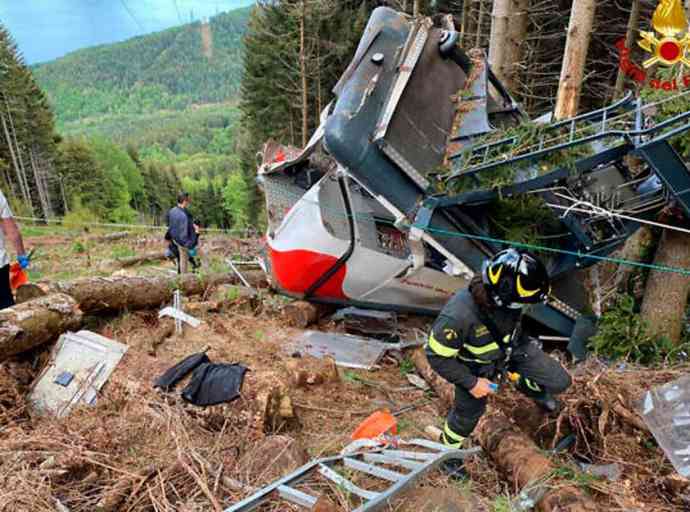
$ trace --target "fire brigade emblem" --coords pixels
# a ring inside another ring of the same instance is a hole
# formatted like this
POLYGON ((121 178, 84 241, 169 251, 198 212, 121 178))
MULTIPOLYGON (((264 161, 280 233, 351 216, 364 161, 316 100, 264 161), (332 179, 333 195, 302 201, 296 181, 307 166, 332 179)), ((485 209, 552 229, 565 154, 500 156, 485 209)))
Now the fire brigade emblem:
POLYGON ((445 339, 449 341, 451 341, 457 338, 457 332, 453 329, 449 328, 445 328, 444 331, 445 339))
POLYGON ((652 19, 652 25, 654 32, 640 31, 641 39, 637 41, 638 45, 653 56, 642 62, 645 69, 657 63, 666 66, 672 66, 680 62, 690 68, 690 60, 686 57, 686 52, 690 43, 690 34, 688 30, 688 20, 681 0, 660 0, 652 19))

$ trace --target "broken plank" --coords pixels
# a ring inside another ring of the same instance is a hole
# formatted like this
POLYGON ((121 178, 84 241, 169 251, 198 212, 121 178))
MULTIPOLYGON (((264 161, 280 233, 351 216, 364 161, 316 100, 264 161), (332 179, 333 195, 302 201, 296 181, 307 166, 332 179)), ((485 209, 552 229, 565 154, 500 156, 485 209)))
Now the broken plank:
POLYGON ((182 311, 169 306, 162 309, 159 313, 159 318, 168 317, 180 320, 195 328, 201 324, 201 321, 187 314, 182 311))

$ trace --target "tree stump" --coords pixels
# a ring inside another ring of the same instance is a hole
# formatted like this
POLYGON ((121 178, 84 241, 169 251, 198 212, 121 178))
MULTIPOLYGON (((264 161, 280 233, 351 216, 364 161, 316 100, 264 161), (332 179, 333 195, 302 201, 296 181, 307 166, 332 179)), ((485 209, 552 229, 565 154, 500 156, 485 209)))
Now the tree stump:
POLYGON ((323 317, 333 312, 335 308, 329 305, 317 304, 304 301, 294 301, 284 307, 283 313, 290 325, 299 328, 305 328, 312 324, 317 322, 323 317))

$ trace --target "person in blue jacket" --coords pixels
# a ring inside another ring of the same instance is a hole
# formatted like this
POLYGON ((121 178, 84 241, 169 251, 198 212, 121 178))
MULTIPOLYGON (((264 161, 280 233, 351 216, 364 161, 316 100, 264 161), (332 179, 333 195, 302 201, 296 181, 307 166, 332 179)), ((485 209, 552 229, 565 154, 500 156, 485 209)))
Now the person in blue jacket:
POLYGON ((183 191, 178 194, 177 206, 170 209, 166 217, 168 229, 165 236, 166 240, 170 241, 170 245, 168 249, 172 256, 177 260, 178 268, 178 273, 187 273, 189 270, 189 262, 195 269, 199 266, 196 261, 197 252, 197 248, 199 241, 199 228, 188 209, 191 202, 189 193, 183 191))

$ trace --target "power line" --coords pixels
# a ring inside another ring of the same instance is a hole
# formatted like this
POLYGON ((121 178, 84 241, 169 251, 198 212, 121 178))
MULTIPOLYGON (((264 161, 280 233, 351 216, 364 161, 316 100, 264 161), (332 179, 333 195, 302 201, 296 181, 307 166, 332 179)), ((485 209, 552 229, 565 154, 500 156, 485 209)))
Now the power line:
POLYGON ((137 19, 132 12, 128 7, 125 2, 125 0, 120 0, 121 3, 129 15, 138 26, 142 32, 146 33, 146 30, 143 26, 137 19))

